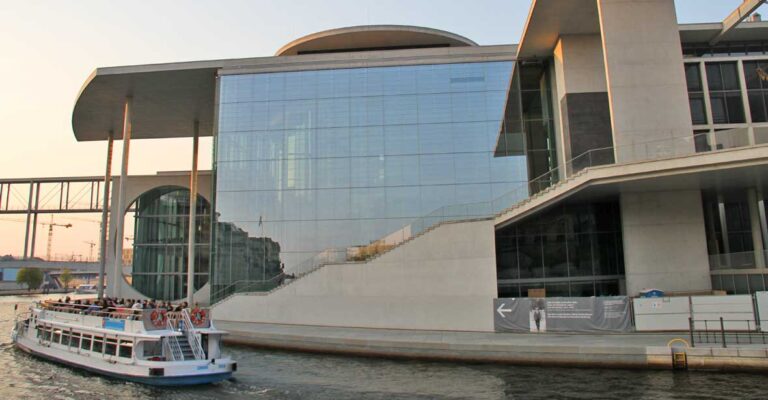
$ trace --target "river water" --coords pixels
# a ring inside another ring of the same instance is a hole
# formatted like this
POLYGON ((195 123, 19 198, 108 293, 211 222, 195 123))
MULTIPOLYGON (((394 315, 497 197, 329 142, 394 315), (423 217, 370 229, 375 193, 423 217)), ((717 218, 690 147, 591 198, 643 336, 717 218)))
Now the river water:
POLYGON ((469 364, 375 359, 286 352, 228 346, 225 350, 237 360, 239 369, 232 380, 206 386, 177 388, 157 388, 100 377, 38 359, 16 350, 9 342, 15 303, 21 312, 32 301, 43 296, 23 297, 0 297, 0 382, 0 399, 147 399, 152 398, 175 399, 391 399, 706 399, 768 399, 767 375, 706 372, 639 371, 629 370, 524 367, 488 364, 469 364))

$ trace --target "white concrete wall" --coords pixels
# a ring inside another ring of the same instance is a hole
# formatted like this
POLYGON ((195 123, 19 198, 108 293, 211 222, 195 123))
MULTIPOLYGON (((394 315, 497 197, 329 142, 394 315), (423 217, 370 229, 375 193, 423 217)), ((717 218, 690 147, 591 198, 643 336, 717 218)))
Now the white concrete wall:
MULTIPOLYGON (((654 158, 656 149, 645 146, 635 149, 633 144, 651 141, 692 136, 692 129, 679 32, 673 0, 597 0, 601 30, 613 129, 613 141, 616 146, 616 162, 626 162, 654 158)), ((674 141, 676 147, 675 154, 695 151, 692 141, 674 141)), ((658 148, 659 152, 670 152, 669 145, 658 148)))
POLYGON ((561 105, 565 96, 574 93, 583 93, 606 92, 607 86, 601 38, 599 34, 582 34, 578 35, 562 35, 558 41, 553 53, 553 85, 553 110, 555 114, 556 138, 559 166, 567 165, 573 156, 571 149, 571 134, 565 127, 567 119, 566 110, 561 105))
POLYGON ((215 320, 246 322, 375 328, 474 331, 493 331, 493 300, 497 295, 493 220, 443 225, 367 263, 357 264, 328 265, 268 295, 235 295, 214 306, 213 315, 215 320))
POLYGON ((661 289, 667 292, 711 290, 711 285, 701 193, 695 190, 688 191, 623 193, 620 198, 627 295, 632 296, 637 295, 640 290, 647 288, 661 289))
POLYGON ((555 71, 557 76, 556 80, 560 99, 567 93, 577 93, 606 92, 607 86, 601 37, 597 34, 583 35, 562 35, 554 50, 555 71))

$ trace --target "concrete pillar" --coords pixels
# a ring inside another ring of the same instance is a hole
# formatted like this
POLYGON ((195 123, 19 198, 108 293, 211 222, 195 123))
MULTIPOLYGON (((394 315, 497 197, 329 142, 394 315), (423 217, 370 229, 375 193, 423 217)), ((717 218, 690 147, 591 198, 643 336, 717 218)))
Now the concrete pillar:
POLYGON ((763 250, 763 241, 761 229, 761 223, 760 214, 758 208, 758 198, 756 188, 749 188, 747 191, 747 199, 750 218, 750 223, 752 236, 752 240, 755 257, 755 268, 766 268, 765 258, 763 250))
POLYGON ((25 232, 25 239, 24 246, 23 259, 28 259, 29 237, 30 233, 31 213, 32 208, 33 194, 34 184, 30 181, 29 185, 28 204, 26 217, 25 232))
POLYGON ((616 159, 618 163, 689 154, 695 151, 692 135, 692 128, 678 24, 673 0, 597 0, 611 113, 611 120, 616 159))
POLYGON ((102 212, 100 234, 100 252, 98 286, 98 298, 102 300, 104 292, 105 275, 107 254, 108 222, 111 175, 112 157, 114 136, 114 132, 110 129, 108 136, 107 152, 104 183, 102 205, 102 212))
POLYGON ((35 258, 36 236, 37 224, 38 216, 38 212, 40 195, 40 191, 41 183, 37 182, 35 190, 35 202, 32 226, 31 243, 30 254, 30 258, 35 258))
POLYGON ((131 132, 132 127, 131 122, 132 99, 128 97, 125 102, 124 110, 123 131, 123 142, 121 172, 118 191, 118 197, 116 213, 114 267, 111 281, 114 281, 111 285, 113 289, 112 297, 120 297, 121 288, 122 264, 122 258, 124 238, 124 224, 126 205, 125 191, 127 178, 130 146, 131 132))
POLYGON ((601 38, 599 34, 562 35, 554 49, 555 85, 558 96, 555 102, 559 107, 559 121, 564 160, 568 174, 590 166, 589 155, 601 157, 598 153, 603 149, 606 154, 612 155, 612 141, 611 124, 604 61, 601 38), (574 157, 578 157, 573 166, 568 164, 574 157))
POLYGON ((655 288, 671 292, 705 290, 711 290, 710 271, 707 252, 704 215, 700 190, 688 190, 686 191, 626 193, 620 196, 627 295, 633 296, 645 288, 655 288))
POLYGON ((188 256, 187 287, 187 301, 190 306, 194 306, 194 281, 195 259, 196 254, 195 250, 196 222, 196 207, 197 191, 198 169, 198 153, 199 131, 199 121, 195 120, 194 124, 192 162, 192 167, 190 175, 190 196, 189 205, 190 209, 189 220, 188 256))

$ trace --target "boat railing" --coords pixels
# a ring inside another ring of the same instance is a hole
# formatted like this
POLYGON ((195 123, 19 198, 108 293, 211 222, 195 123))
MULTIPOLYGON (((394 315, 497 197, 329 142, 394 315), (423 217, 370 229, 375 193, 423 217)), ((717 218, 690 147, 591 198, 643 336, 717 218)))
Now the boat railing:
MULTIPOLYGON (((184 360, 184 358, 180 345, 176 336, 167 336, 163 341, 164 352, 166 353, 168 358, 172 361, 179 361, 184 360)), ((174 330, 173 326, 170 319, 166 320, 168 330, 174 330)))
POLYGON ((201 360, 205 359, 205 353, 200 340, 195 331, 195 327, 192 322, 189 313, 187 309, 181 311, 181 315, 183 319, 183 327, 182 332, 186 333, 186 336, 194 355, 196 360, 201 360))
POLYGON ((87 315, 119 319, 136 320, 141 320, 142 316, 142 310, 138 310, 122 307, 111 307, 103 308, 99 306, 79 304, 52 302, 48 301, 44 301, 39 303, 40 308, 44 310, 74 314, 87 315))

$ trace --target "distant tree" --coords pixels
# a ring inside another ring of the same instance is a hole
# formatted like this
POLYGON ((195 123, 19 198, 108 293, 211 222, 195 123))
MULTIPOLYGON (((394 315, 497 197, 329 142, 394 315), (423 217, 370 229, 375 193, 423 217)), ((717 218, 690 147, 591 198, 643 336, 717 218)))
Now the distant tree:
POLYGON ((26 285, 29 292, 33 289, 38 289, 42 283, 44 278, 43 273, 40 269, 32 268, 25 268, 20 269, 17 273, 16 280, 17 284, 26 285))
POLYGON ((72 275, 70 270, 65 268, 59 278, 62 283, 64 286, 66 291, 69 289, 69 285, 71 281, 72 281, 74 277, 72 275))

